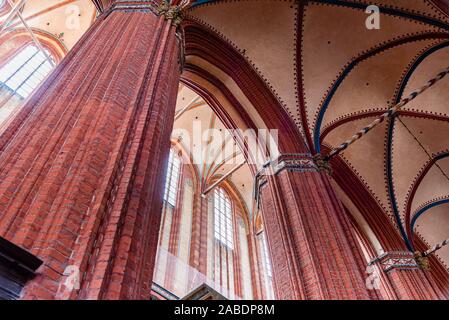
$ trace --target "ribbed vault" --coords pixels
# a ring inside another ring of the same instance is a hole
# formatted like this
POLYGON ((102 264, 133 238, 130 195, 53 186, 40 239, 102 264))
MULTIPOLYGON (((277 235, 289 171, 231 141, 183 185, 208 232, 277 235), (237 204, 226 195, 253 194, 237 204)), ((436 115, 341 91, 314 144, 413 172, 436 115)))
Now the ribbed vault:
MULTIPOLYGON (((387 109, 424 84, 449 64, 449 17, 446 13, 447 1, 411 0, 344 1, 336 0, 290 1, 263 0, 225 1, 198 1, 188 11, 187 18, 222 38, 239 51, 257 72, 302 133, 312 152, 320 152, 323 146, 332 148, 338 145, 387 109), (380 7, 380 30, 368 30, 364 24, 368 14, 364 11, 370 3, 380 7)), ((449 214, 447 210, 449 194, 449 161, 446 157, 449 146, 449 110, 447 103, 449 96, 449 79, 444 79, 404 108, 396 118, 379 126, 345 151, 341 157, 363 183, 366 189, 397 227, 410 249, 414 248, 413 240, 417 235, 430 245, 449 237, 449 214)), ((449 250, 444 249, 437 254, 445 263, 449 263, 449 250)))

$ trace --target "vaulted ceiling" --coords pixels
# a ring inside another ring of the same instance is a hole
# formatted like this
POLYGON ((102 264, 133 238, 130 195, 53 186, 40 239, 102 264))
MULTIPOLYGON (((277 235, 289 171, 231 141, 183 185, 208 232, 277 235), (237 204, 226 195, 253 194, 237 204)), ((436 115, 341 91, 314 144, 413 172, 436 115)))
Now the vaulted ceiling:
MULTIPOLYGON (((186 17, 197 22, 235 47, 256 70, 296 124, 312 152, 321 152, 323 148, 335 147, 400 99, 421 86, 442 69, 449 65, 449 19, 448 0, 240 0, 201 0, 193 3, 186 17), (365 10, 368 5, 377 5, 380 9, 380 30, 368 30, 364 24, 368 16, 365 10)), ((405 107, 394 121, 385 122, 346 150, 341 156, 377 202, 410 242, 412 228, 429 246, 449 237, 449 108, 447 104, 449 97, 449 79, 444 79, 405 107)), ((109 4, 110 0, 29 0, 21 13, 31 27, 60 37, 69 50, 94 20, 96 13, 95 7, 101 10, 109 4), (67 26, 68 8, 73 5, 80 8, 80 27, 74 30, 67 26)), ((449 266, 449 246, 437 254, 449 266)), ((205 108, 199 116, 209 121, 213 114, 205 108)), ((8 28, 24 27, 16 19, 8 28)), ((255 123, 261 122, 251 110, 247 110, 253 117, 255 123)), ((228 86, 236 84, 226 81, 228 86)), ((194 62, 194 57, 186 57, 194 62)))
MULTIPOLYGON (((235 47, 258 72, 295 122, 313 152, 337 146, 373 120, 383 111, 423 85, 441 70, 449 66, 449 17, 444 10, 448 8, 446 1, 415 0, 350 0, 278 1, 274 0, 216 1, 198 1, 189 9, 187 17, 202 25, 235 47), (368 5, 377 5, 380 9, 380 29, 368 30, 365 24, 369 14, 364 11, 368 5)), ((449 237, 449 122, 449 79, 444 79, 404 108, 395 120, 383 123, 346 150, 341 156, 391 219, 402 231, 406 241, 410 242, 412 228, 430 245, 449 237)), ((437 253, 444 263, 449 264, 449 247, 437 253)))
POLYGON ((244 207, 250 215, 254 206, 253 195, 253 178, 248 164, 241 165, 245 160, 237 144, 233 138, 232 132, 228 130, 211 108, 201 97, 186 86, 181 83, 178 93, 174 127, 172 134, 172 140, 180 148, 186 152, 194 169, 198 176, 201 192, 209 191, 216 181, 225 176, 227 181, 231 184, 241 199, 244 207))

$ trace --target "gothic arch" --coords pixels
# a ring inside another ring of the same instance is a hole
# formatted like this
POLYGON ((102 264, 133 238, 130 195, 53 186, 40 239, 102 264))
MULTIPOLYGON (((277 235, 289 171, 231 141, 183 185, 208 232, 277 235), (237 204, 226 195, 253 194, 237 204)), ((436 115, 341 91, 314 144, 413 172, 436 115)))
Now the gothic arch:
MULTIPOLYGON (((9 58, 13 56, 23 48, 28 45, 34 43, 28 32, 25 28, 16 28, 4 34, 0 38, 0 43, 2 50, 0 52, 2 59, 1 65, 9 60, 9 58)), ((54 59, 58 63, 64 58, 68 51, 64 44, 55 36, 43 30, 32 28, 33 32, 43 47, 49 51, 54 59)))
POLYGON ((199 193, 199 174, 196 166, 194 165, 193 164, 193 160, 192 155, 188 152, 180 140, 171 139, 171 148, 176 151, 178 155, 181 159, 182 164, 187 166, 189 169, 193 178, 193 182, 194 190, 199 193))
MULTIPOLYGON (((188 20, 184 24, 185 36, 186 72, 182 75, 182 80, 201 91, 205 98, 216 112, 220 112, 215 94, 219 90, 228 97, 231 104, 244 121, 245 127, 250 128, 255 128, 254 123, 257 123, 257 128, 279 129, 280 147, 281 153, 299 153, 307 150, 298 128, 293 124, 292 120, 274 95, 254 69, 242 56, 237 50, 209 30, 192 21, 188 20), (236 95, 229 86, 230 80, 236 83, 241 90, 240 95, 236 95), (197 85, 198 81, 193 80, 195 76, 200 77, 208 83, 208 85, 197 85), (253 109, 248 108, 250 104, 253 109), (226 81, 226 85, 222 82, 226 81)), ((233 125, 228 122, 228 126, 233 125)))
MULTIPOLYGON (((250 228, 250 214, 248 209, 245 203, 237 189, 233 184, 233 183, 229 181, 225 181, 220 184, 220 187, 226 191, 228 195, 231 199, 234 204, 234 205, 238 206, 240 214, 244 222, 248 232, 250 228)), ((214 176, 211 182, 218 180, 220 176, 216 175, 218 176, 214 176)))
MULTIPOLYGON (((18 54, 19 54, 29 46, 34 46, 38 51, 37 46, 27 29, 23 28, 17 28, 8 31, 0 36, 0 67, 2 67, 8 63, 18 54)), ((45 50, 49 53, 56 64, 60 62, 67 53, 67 49, 61 41, 56 37, 49 33, 39 29, 33 28, 32 31, 37 40, 44 50, 45 50)), ((13 122, 15 118, 21 111, 23 106, 20 100, 16 100, 16 97, 10 95, 10 99, 2 100, 2 105, 6 107, 6 113, 3 109, 3 117, 0 116, 3 119, 0 123, 0 132, 7 130, 9 124, 13 122)))

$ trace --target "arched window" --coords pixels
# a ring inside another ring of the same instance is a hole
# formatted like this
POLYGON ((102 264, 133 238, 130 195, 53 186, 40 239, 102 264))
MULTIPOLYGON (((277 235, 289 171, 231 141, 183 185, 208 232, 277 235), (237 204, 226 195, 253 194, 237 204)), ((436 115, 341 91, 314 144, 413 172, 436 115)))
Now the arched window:
POLYGON ((176 205, 178 186, 180 171, 180 161, 177 155, 176 156, 174 152, 171 148, 170 150, 167 174, 166 178, 164 196, 164 201, 173 207, 177 206, 176 205))
POLYGON ((215 238, 220 242, 227 247, 232 250, 233 248, 233 240, 232 217, 232 211, 231 204, 229 198, 225 192, 222 188, 216 188, 214 194, 214 222, 215 238))
MULTIPOLYGON (((34 45, 30 44, 16 54, 13 58, 0 68, 0 83, 10 89, 15 94, 19 94, 22 98, 26 98, 41 82, 48 74, 51 70, 52 66, 43 53, 34 45)), ((46 50, 49 57, 52 55, 46 50)))

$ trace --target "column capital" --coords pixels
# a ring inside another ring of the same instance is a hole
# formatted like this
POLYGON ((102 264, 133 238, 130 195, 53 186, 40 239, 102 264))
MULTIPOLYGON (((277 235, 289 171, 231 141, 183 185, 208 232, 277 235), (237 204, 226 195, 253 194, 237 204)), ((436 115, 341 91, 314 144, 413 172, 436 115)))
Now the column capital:
POLYGON ((285 153, 279 155, 276 159, 268 161, 259 172, 264 172, 264 170, 266 175, 267 168, 271 166, 273 170, 273 174, 277 174, 283 170, 286 169, 291 172, 319 172, 323 171, 326 172, 330 172, 326 161, 322 159, 321 154, 313 155, 309 153, 285 153))
POLYGON ((271 164, 273 168, 274 174, 278 174, 280 172, 285 169, 291 172, 302 172, 319 171, 319 169, 316 165, 311 154, 307 153, 289 153, 285 154, 282 154, 275 159, 271 164))
POLYGON ((260 188, 266 184, 268 175, 277 175, 284 170, 291 172, 319 172, 324 170, 318 166, 313 155, 309 153, 284 153, 286 154, 281 154, 275 159, 267 162, 263 166, 257 173, 255 177, 255 198, 258 200, 260 188))
POLYGON ((319 167, 315 164, 313 156, 309 153, 284 153, 286 154, 281 154, 276 158, 265 163, 259 173, 264 175, 269 174, 268 170, 270 166, 272 169, 272 174, 277 174, 285 169, 292 172, 302 172, 319 171, 319 167))
POLYGON ((171 20, 172 26, 178 27, 182 21, 183 15, 182 6, 172 5, 166 0, 164 0, 159 3, 152 1, 142 0, 138 1, 120 0, 115 0, 110 6, 102 15, 104 18, 114 11, 133 12, 151 12, 158 16, 163 16, 165 20, 171 20))
POLYGON ((266 175, 260 177, 260 192, 257 204, 261 206, 265 229, 272 260, 274 290, 278 299, 368 299, 370 296, 365 283, 362 264, 362 256, 353 252, 357 242, 352 233, 347 214, 331 186, 327 176, 320 171, 311 154, 282 154, 275 161, 265 164, 266 175))
POLYGON ((155 1, 150 1, 142 0, 138 1, 116 0, 102 13, 106 16, 112 12, 116 11, 133 12, 137 11, 144 12, 151 12, 156 13, 157 11, 157 4, 153 2, 155 1))
POLYGON ((182 21, 183 17, 183 13, 182 8, 181 6, 171 5, 168 1, 164 0, 158 5, 157 9, 156 14, 160 16, 165 16, 163 17, 167 20, 171 20, 173 26, 178 27, 182 21))
POLYGON ((389 251, 391 252, 386 252, 371 261, 368 265, 371 266, 377 264, 380 268, 382 270, 387 273, 393 270, 414 270, 421 269, 417 262, 415 256, 412 252, 404 251, 389 251))

